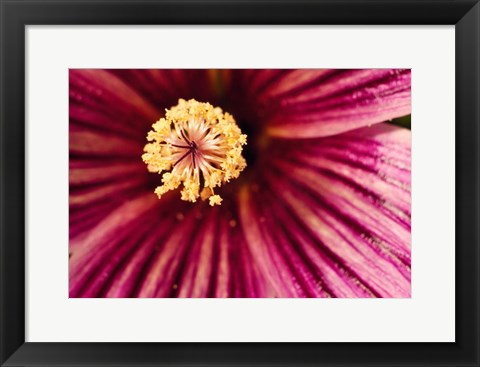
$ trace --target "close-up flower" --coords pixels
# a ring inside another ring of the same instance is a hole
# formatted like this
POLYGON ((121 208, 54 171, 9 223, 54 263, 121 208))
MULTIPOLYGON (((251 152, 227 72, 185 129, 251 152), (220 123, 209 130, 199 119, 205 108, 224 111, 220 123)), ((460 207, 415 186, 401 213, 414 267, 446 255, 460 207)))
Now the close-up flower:
POLYGON ((223 70, 182 69, 70 69, 69 74, 69 297, 204 297, 270 298, 319 297, 366 298, 374 297, 405 298, 411 295, 411 131, 390 121, 411 114, 411 72, 407 69, 248 69, 223 70))

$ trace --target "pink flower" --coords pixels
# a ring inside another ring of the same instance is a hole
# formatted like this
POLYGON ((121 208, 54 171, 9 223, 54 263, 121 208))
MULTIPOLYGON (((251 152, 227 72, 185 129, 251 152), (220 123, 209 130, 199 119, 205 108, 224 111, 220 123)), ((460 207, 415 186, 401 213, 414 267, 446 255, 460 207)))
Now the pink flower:
POLYGON ((386 69, 352 70, 70 70, 70 297, 410 297, 411 288, 410 203, 410 131, 384 122, 409 114, 411 109, 410 70, 386 69), (147 133, 168 108, 191 98, 217 106, 232 114, 241 130, 249 136, 243 151, 247 166, 238 178, 220 187, 221 205, 209 206, 208 201, 182 202, 177 189, 158 197, 153 191, 161 184, 161 176, 148 171, 142 159, 147 133))

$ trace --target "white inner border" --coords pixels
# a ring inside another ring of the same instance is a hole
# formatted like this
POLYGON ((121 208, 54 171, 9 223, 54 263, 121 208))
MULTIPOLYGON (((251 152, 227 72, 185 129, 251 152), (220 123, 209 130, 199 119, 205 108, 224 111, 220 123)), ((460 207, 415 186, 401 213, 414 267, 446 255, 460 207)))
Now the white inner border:
POLYGON ((454 61, 454 26, 227 26, 157 26, 153 27, 29 26, 26 31, 27 163, 27 207, 26 340, 30 342, 89 342, 266 341, 365 342, 370 341, 453 342, 455 338, 454 299, 455 170, 454 61), (413 161, 412 166, 412 218, 413 278, 411 299, 132 299, 68 299, 68 126, 68 68, 115 68, 372 68, 393 67, 412 68, 413 161))

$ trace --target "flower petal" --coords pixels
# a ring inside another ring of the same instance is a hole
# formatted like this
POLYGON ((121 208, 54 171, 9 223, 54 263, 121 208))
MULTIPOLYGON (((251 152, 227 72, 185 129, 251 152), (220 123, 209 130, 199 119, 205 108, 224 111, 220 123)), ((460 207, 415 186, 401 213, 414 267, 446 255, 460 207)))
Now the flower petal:
POLYGON ((217 220, 217 212, 218 208, 212 208, 205 214, 206 218, 203 220, 203 224, 198 234, 192 238, 192 242, 190 247, 185 255, 185 263, 180 278, 177 295, 179 297, 208 297, 213 270, 214 256, 213 252, 217 233, 216 229, 218 225, 217 220))
POLYGON ((255 262, 268 283, 261 297, 329 297, 330 293, 323 285, 320 274, 314 272, 296 244, 292 241, 289 233, 291 228, 286 231, 280 226, 277 219, 273 217, 272 213, 277 211, 276 204, 267 191, 261 193, 261 200, 253 198, 254 194, 251 190, 244 188, 240 194, 239 199, 240 217, 246 239, 246 243, 255 262))
POLYGON ((209 78, 208 70, 196 69, 112 69, 108 71, 130 86, 135 87, 136 91, 146 100, 161 110, 165 109, 177 104, 179 98, 187 99, 194 98, 200 101, 210 101, 213 94, 213 87, 209 78))
POLYGON ((101 110, 120 112, 138 119, 151 122, 158 118, 162 111, 145 99, 132 87, 107 70, 101 69, 70 69, 70 81, 71 95, 76 99, 83 104, 89 103, 91 107, 96 107, 101 110))
POLYGON ((145 167, 135 161, 129 162, 97 162, 95 161, 83 162, 79 160, 74 160, 70 162, 69 173, 69 180, 71 187, 103 183, 108 182, 122 180, 133 175, 141 175, 145 173, 145 167))
MULTIPOLYGON (((130 236, 135 237, 135 233, 141 233, 146 219, 150 217, 150 212, 158 205, 158 201, 152 194, 142 194, 120 206, 111 212, 92 229, 83 236, 77 239, 70 239, 70 297, 85 296, 82 293, 88 285, 93 273, 109 264, 108 259, 120 249, 124 241, 131 242, 131 245, 137 243, 137 239, 133 238, 129 240, 130 236)), ((106 273, 101 272, 103 281, 107 278, 106 273)), ((90 291, 86 296, 93 296, 90 291)))
POLYGON ((144 278, 139 287, 136 296, 144 298, 157 297, 169 297, 177 286, 176 280, 181 269, 181 264, 185 261, 191 241, 199 231, 201 223, 198 219, 198 210, 190 210, 181 222, 172 227, 168 236, 164 240, 157 242, 158 249, 153 256, 150 264, 146 264, 144 278))
POLYGON ((265 90, 264 94, 258 97, 259 104, 265 108, 266 119, 268 126, 267 132, 272 136, 287 138, 308 138, 329 136, 341 133, 364 126, 370 125, 409 114, 411 110, 411 75, 410 70, 393 69, 370 69, 366 70, 315 71, 307 70, 290 72, 299 74, 297 85, 294 78, 288 75, 278 80, 276 84, 265 90), (312 80, 308 83, 308 78, 299 77, 303 74, 311 75, 312 80))
MULTIPOLYGON (((301 242, 311 241, 334 266, 349 274, 347 278, 338 275, 337 281, 326 281, 328 287, 338 295, 349 294, 344 282, 349 279, 375 296, 390 297, 410 297, 410 197, 409 193, 410 171, 410 131, 382 124, 334 137, 302 144, 302 149, 274 162, 277 172, 268 174, 268 185, 277 197, 279 203, 283 202, 293 219, 301 224, 301 235, 289 229, 301 242), (342 157, 328 155, 329 147, 337 145, 340 150, 345 145, 358 147, 352 150, 344 149, 342 157), (373 155, 366 158, 363 154, 368 151, 373 155), (392 199, 396 194, 405 193, 392 199)), ((357 293, 352 284, 349 288, 357 293)))
POLYGON ((95 156, 97 158, 135 158, 140 157, 143 151, 142 146, 140 142, 133 142, 123 137, 112 135, 107 133, 97 132, 93 132, 88 129, 78 129, 71 126, 69 136, 69 143, 70 155, 81 156, 81 155, 89 157, 95 156))
POLYGON ((170 217, 159 221, 157 220, 152 229, 148 232, 148 236, 139 242, 137 247, 124 258, 122 266, 117 268, 116 272, 112 274, 108 286, 105 290, 104 297, 119 298, 134 297, 139 291, 145 275, 146 268, 158 250, 159 244, 167 238, 172 226, 176 225, 174 217, 170 217))

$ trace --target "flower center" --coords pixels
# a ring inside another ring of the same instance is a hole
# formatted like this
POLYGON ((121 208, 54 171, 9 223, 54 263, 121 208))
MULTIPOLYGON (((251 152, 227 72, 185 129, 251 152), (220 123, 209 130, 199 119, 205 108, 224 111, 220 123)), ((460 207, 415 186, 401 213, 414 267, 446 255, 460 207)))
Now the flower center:
POLYGON ((232 115, 225 113, 218 107, 214 107, 208 103, 202 103, 192 99, 188 101, 180 99, 178 105, 166 110, 166 115, 151 126, 154 128, 148 134, 146 139, 150 142, 145 145, 142 159, 147 165, 149 171, 162 174, 162 185, 156 188, 155 192, 159 198, 168 191, 176 189, 182 184, 181 196, 182 200, 194 202, 200 197, 204 200, 209 199, 210 205, 221 205, 222 198, 214 193, 214 188, 219 187, 233 178, 237 178, 246 165, 245 160, 242 156, 242 146, 246 144, 246 135, 242 134, 232 115))

